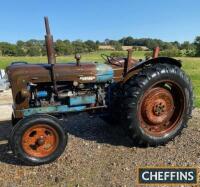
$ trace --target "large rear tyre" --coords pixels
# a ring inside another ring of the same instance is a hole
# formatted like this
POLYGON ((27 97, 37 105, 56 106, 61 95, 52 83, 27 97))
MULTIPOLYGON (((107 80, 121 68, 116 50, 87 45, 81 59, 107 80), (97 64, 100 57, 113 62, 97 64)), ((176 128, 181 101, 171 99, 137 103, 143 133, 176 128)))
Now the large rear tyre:
POLYGON ((125 127, 128 130, 131 137, 135 142, 137 144, 146 146, 147 145, 155 146, 164 144, 171 140, 180 133, 183 128, 187 126, 188 119, 192 116, 191 115, 193 104, 193 97, 192 86, 190 80, 180 68, 174 65, 166 64, 156 64, 143 70, 137 75, 131 78, 124 86, 124 93, 125 97, 123 102, 124 118, 123 116, 125 127))
POLYGON ((9 142, 11 148, 13 152, 18 158, 24 162, 29 165, 37 165, 49 163, 57 159, 64 151, 67 144, 67 136, 62 125, 58 119, 52 116, 48 115, 42 115, 38 114, 22 119, 16 124, 12 130, 9 142))

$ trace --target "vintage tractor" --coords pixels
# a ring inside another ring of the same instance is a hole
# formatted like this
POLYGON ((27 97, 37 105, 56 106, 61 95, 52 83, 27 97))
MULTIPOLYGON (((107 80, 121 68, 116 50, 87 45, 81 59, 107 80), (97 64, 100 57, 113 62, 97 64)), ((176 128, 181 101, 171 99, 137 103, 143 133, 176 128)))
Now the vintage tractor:
POLYGON ((191 82, 181 68, 181 62, 175 59, 166 57, 158 57, 158 49, 155 50, 152 58, 137 61, 132 58, 131 50, 128 51, 127 58, 120 58, 104 55, 105 63, 92 62, 92 63, 80 62, 82 56, 75 54, 76 62, 68 63, 56 63, 56 60, 53 47, 53 37, 51 36, 47 17, 45 23, 47 33, 45 38, 48 58, 48 64, 29 64, 25 62, 15 62, 7 67, 7 73, 12 91, 13 99, 13 111, 12 118, 13 128, 10 137, 10 146, 14 154, 23 161, 29 164, 35 165, 48 163, 59 157, 65 149, 67 142, 67 134, 64 129, 62 120, 60 120, 64 114, 76 114, 80 112, 87 112, 107 115, 106 119, 111 123, 115 125, 119 124, 125 129, 133 140, 138 145, 151 146, 162 145, 171 140, 180 133, 183 128, 187 126, 188 119, 190 118, 193 105, 193 94, 191 82))

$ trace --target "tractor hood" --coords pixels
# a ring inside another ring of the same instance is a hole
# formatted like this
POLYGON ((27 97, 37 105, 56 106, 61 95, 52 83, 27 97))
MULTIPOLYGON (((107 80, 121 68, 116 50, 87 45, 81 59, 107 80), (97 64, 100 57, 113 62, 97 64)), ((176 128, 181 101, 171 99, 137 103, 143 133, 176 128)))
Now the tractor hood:
MULTIPOLYGON (((96 63, 81 63, 78 67, 76 63, 61 63, 59 64, 55 64, 54 68, 56 81, 76 81, 82 83, 89 83, 94 82, 98 83, 110 81, 118 76, 122 77, 121 76, 120 72, 121 72, 122 68, 121 69, 119 73, 119 68, 116 69, 116 68, 108 64, 96 63), (118 72, 116 75, 116 71, 118 72)), ((8 67, 7 70, 8 77, 10 82, 15 85, 20 84, 24 84, 30 82, 36 83, 38 82, 42 83, 43 82, 51 82, 51 65, 49 64, 13 64, 8 67)))

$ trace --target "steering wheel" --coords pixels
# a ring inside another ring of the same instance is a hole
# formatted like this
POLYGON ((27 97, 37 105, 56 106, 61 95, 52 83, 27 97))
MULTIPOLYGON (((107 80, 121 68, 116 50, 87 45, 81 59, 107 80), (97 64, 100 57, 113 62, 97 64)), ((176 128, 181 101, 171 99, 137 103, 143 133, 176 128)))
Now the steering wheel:
POLYGON ((104 60, 109 62, 110 64, 122 67, 123 66, 121 62, 120 63, 119 59, 116 58, 118 57, 109 56, 111 55, 101 54, 101 56, 104 60))

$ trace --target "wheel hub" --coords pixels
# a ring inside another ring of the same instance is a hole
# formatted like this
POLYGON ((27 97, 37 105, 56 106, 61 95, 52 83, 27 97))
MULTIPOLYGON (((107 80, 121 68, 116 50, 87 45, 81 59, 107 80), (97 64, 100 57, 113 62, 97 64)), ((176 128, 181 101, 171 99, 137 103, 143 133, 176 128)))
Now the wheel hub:
POLYGON ((166 110, 166 105, 165 101, 161 101, 157 103, 156 102, 153 108, 153 111, 156 116, 159 116, 163 114, 166 110))
POLYGON ((40 146, 44 144, 45 144, 45 140, 43 136, 41 136, 41 137, 37 139, 36 144, 38 144, 40 146))
POLYGON ((172 116, 174 111, 174 105, 173 98, 170 92, 167 90, 163 88, 153 88, 147 93, 142 102, 142 114, 144 121, 151 125, 157 125, 166 123, 172 116))
POLYGON ((48 125, 44 124, 37 124, 39 125, 34 125, 34 126, 26 130, 22 137, 22 147, 27 154, 31 156, 36 157, 42 158, 50 155, 54 152, 58 145, 58 140, 59 138, 57 133, 56 130, 48 125))

